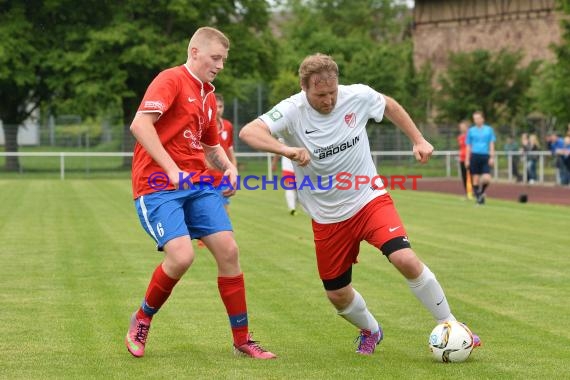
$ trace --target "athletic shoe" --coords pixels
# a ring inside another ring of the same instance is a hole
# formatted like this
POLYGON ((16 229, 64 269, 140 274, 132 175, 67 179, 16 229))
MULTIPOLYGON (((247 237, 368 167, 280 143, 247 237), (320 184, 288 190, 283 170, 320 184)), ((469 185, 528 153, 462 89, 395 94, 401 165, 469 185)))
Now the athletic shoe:
POLYGON ((148 334, 150 327, 151 320, 147 318, 139 319, 136 318, 136 312, 132 315, 129 329, 125 339, 125 342, 128 350, 133 356, 138 357, 142 357, 144 354, 145 346, 148 334))
POLYGON ((482 343, 478 335, 474 334, 473 335, 473 347, 479 347, 483 344, 482 343))
POLYGON ((238 356, 245 356, 257 359, 273 359, 278 357, 276 355, 262 348, 257 341, 252 340, 251 334, 248 335, 248 340, 245 344, 238 346, 234 346, 234 354, 238 356))
POLYGON ((486 197, 484 193, 482 193, 477 197, 476 202, 478 205, 484 205, 485 203, 485 199, 486 197))
POLYGON ((369 330, 364 329, 360 331, 360 335, 356 338, 355 342, 359 341, 358 350, 357 348, 356 352, 363 355, 369 355, 373 354, 377 345, 382 341, 383 337, 383 330, 379 325, 379 330, 375 333, 373 333, 369 330))

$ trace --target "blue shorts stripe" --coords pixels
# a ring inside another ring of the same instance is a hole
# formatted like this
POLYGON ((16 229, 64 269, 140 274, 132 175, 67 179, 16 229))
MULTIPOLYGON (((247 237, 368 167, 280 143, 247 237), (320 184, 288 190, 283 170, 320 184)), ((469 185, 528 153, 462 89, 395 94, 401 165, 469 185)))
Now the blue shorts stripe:
POLYGON ((146 229, 148 233, 152 236, 158 244, 158 240, 148 218, 148 211, 145 204, 144 200, 144 196, 139 197, 139 203, 144 219, 146 225, 146 229))

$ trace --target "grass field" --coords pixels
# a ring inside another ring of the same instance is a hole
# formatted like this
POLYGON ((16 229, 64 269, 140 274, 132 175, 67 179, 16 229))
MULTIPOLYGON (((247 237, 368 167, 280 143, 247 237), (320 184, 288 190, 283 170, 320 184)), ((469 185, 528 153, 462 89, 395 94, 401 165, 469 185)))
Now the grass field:
POLYGON ((134 359, 122 344, 130 315, 139 304, 151 273, 162 257, 139 225, 130 196, 129 180, 40 180, 0 180, 0 379, 98 378, 237 379, 361 379, 384 378, 421 379, 568 378, 570 371, 569 295, 570 291, 569 208, 488 200, 486 207, 476 207, 453 196, 407 191, 392 192, 414 247, 441 280, 456 316, 470 325, 481 337, 485 346, 475 351, 466 363, 449 365, 433 362, 427 348, 427 338, 435 323, 414 297, 401 277, 373 248, 363 244, 359 262, 354 271, 354 282, 385 329, 386 338, 373 357, 364 357, 354 354, 356 330, 336 315, 324 296, 316 271, 308 216, 289 217, 285 209, 283 194, 278 191, 241 191, 232 201, 231 212, 246 277, 251 329, 262 344, 280 356, 278 360, 267 362, 233 357, 227 318, 217 292, 215 263, 207 251, 200 250, 193 266, 154 321, 145 358, 134 359))

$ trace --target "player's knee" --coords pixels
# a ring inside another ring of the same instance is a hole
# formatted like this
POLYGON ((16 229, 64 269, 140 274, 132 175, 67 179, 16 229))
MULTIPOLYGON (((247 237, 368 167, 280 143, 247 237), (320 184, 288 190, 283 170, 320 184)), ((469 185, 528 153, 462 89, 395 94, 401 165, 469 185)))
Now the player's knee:
POLYGON ((192 264, 194 259, 194 252, 189 238, 181 237, 183 238, 177 238, 170 241, 165 245, 164 249, 166 253, 165 261, 168 267, 175 271, 184 273, 192 264))
POLYGON ((412 249, 406 248, 397 251, 391 254, 389 258, 392 264, 408 279, 413 279, 418 277, 421 273, 423 269, 423 265, 412 249))
POLYGON ((352 301, 353 297, 353 293, 352 286, 349 285, 343 288, 331 291, 327 290, 326 292, 329 300, 339 311, 347 307, 352 301))
POLYGON ((223 248, 216 249, 215 255, 220 262, 231 264, 239 262, 239 249, 235 240, 233 239, 228 239, 222 246, 223 248))
POLYGON ((176 261, 175 263, 178 268, 182 270, 187 270, 192 264, 194 260, 194 252, 189 252, 185 254, 177 256, 176 261))

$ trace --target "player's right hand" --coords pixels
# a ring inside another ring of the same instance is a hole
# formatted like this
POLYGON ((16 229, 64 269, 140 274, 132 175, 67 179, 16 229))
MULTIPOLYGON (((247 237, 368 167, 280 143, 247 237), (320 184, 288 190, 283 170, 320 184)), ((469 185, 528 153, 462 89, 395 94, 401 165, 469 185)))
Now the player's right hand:
POLYGON ((180 179, 183 178, 187 178, 189 174, 189 173, 186 172, 179 169, 166 173, 169 179, 171 185, 173 185, 176 190, 179 190, 180 183, 180 179))
POLYGON ((293 161, 297 162, 299 166, 306 166, 310 161, 310 155, 307 149, 303 148, 293 147, 288 147, 286 153, 284 154, 285 156, 293 161))

